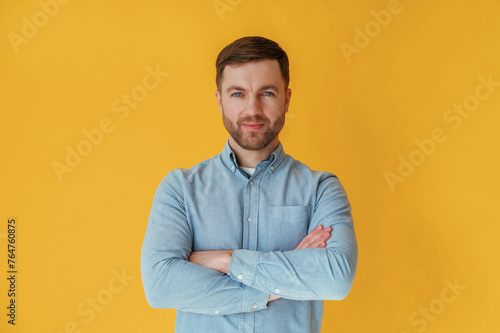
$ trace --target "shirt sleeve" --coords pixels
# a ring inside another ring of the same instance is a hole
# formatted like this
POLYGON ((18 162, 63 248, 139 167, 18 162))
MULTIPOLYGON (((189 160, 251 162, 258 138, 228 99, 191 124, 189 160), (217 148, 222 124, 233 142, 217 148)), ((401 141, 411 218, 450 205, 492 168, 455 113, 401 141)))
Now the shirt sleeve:
POLYGON ((223 315, 261 310, 267 307, 269 294, 263 292, 234 280, 227 275, 189 262, 188 258, 192 251, 193 234, 187 220, 182 191, 182 186, 174 172, 169 173, 161 183, 155 194, 141 253, 141 272, 145 292, 148 303, 154 308, 171 308, 196 313, 214 315, 223 315))
POLYGON ((326 248, 315 248, 290 251, 281 251, 263 252, 247 250, 234 250, 230 263, 228 275, 235 280, 267 293, 294 300, 340 300, 346 297, 352 288, 357 265, 358 250, 351 213, 351 208, 345 190, 335 176, 329 175, 319 183, 313 214, 308 228, 309 232, 319 225, 332 227, 331 237, 327 242, 326 248))

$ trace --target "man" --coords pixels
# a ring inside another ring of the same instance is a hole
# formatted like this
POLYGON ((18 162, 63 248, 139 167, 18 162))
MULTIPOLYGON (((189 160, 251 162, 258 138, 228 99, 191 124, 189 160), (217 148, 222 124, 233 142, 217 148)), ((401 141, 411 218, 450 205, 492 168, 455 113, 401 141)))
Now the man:
POLYGON ((323 312, 323 300, 339 300, 345 298, 352 286, 357 264, 357 246, 348 199, 338 179, 330 173, 313 171, 284 153, 279 137, 290 101, 288 57, 277 43, 261 37, 243 37, 225 47, 217 57, 216 98, 229 138, 221 153, 189 169, 178 169, 169 173, 160 184, 155 195, 142 250, 142 275, 147 301, 155 308, 177 308, 176 332, 287 332, 320 332, 323 312))

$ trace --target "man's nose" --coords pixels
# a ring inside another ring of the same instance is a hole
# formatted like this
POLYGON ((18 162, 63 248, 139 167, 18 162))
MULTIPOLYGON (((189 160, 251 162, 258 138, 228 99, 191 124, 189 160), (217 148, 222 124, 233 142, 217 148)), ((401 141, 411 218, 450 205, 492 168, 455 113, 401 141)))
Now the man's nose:
POLYGON ((247 100, 246 110, 246 114, 251 115, 249 116, 254 116, 262 114, 262 103, 260 99, 260 96, 256 95, 258 96, 250 96, 247 100))

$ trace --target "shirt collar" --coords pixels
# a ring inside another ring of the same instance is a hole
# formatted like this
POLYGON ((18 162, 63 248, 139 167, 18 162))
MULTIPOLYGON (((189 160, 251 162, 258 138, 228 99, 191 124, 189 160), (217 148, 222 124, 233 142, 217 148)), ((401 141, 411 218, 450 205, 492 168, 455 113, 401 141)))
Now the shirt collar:
MULTIPOLYGON (((281 142, 280 141, 278 147, 270 154, 269 158, 265 160, 268 164, 267 168, 270 173, 273 173, 279 166, 285 158, 284 150, 281 142)), ((229 145, 229 139, 226 143, 221 155, 222 160, 224 164, 230 171, 234 173, 239 167, 237 162, 235 153, 232 150, 229 145)))

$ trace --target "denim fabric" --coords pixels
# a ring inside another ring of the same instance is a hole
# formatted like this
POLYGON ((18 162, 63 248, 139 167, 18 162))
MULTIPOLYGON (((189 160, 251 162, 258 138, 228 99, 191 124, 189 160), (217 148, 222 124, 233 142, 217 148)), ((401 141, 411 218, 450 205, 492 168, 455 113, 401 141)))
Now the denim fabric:
POLYGON ((150 305, 156 308, 177 308, 176 333, 208 332, 281 332, 288 333, 320 332, 323 314, 323 300, 341 300, 350 292, 356 271, 358 252, 350 206, 345 192, 337 177, 329 173, 315 171, 284 153, 281 143, 268 159, 259 163, 251 177, 239 168, 234 153, 227 142, 223 152, 189 169, 176 169, 167 174, 158 187, 154 198, 142 250, 141 264, 142 276, 146 297, 150 305), (227 275, 189 262, 188 257, 192 251, 234 249, 227 275), (331 226, 332 232, 326 248, 293 250, 306 235, 318 225, 331 226), (283 297, 268 303, 269 293, 283 297))

